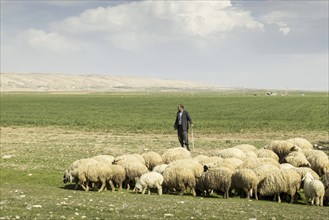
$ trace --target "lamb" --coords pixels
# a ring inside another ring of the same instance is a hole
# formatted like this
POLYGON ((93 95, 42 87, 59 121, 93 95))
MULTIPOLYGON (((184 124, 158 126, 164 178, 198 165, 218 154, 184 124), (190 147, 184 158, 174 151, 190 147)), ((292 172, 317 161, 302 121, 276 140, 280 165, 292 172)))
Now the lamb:
POLYGON ((313 145, 307 140, 303 138, 291 138, 293 139, 288 139, 287 141, 299 147, 304 150, 307 149, 313 149, 313 145))
POLYGON ((145 164, 148 168, 151 171, 154 167, 163 163, 162 160, 162 159, 161 155, 155 152, 151 151, 146 153, 145 153, 141 155, 144 159, 145 160, 145 164))
POLYGON ((279 159, 279 162, 281 162, 285 156, 286 157, 290 152, 295 151, 301 151, 301 149, 295 145, 290 142, 286 141, 272 141, 268 147, 267 145, 267 149, 271 150, 278 155, 279 159))
POLYGON ((185 148, 179 147, 178 148, 174 148, 168 149, 161 155, 162 157, 163 163, 170 164, 168 163, 172 162, 176 160, 185 159, 190 159, 191 157, 191 153, 187 150, 185 148))
POLYGON ((146 191, 148 188, 148 195, 152 194, 151 193, 150 189, 153 188, 157 188, 158 195, 162 195, 162 185, 164 180, 162 175, 154 171, 150 172, 149 172, 142 175, 136 183, 135 188, 137 194, 137 191, 142 192, 143 195, 146 191))
POLYGON ((303 178, 302 181, 304 181, 304 185, 303 189, 307 200, 311 199, 311 203, 313 206, 315 200, 316 207, 317 206, 323 206, 323 201, 325 193, 325 189, 323 184, 322 182, 318 180, 314 180, 313 175, 312 177, 311 173, 307 172, 303 178))
POLYGON ((200 178, 197 183, 197 189, 203 192, 206 192, 206 194, 210 194, 208 193, 213 190, 217 191, 224 192, 224 198, 229 198, 229 192, 231 185, 231 179, 233 172, 233 171, 227 168, 222 167, 220 168, 208 168, 205 164, 205 167, 204 165, 205 171, 200 178))
POLYGON ((243 190, 249 200, 253 193, 253 191, 254 189, 255 199, 258 200, 257 194, 257 190, 258 178, 256 174, 253 170, 249 169, 243 169, 235 171, 232 175, 232 188, 233 188, 237 191, 243 190))
POLYGON ((153 171, 157 172, 161 174, 163 174, 163 173, 165 170, 169 165, 167 164, 159 164, 161 165, 157 165, 157 166, 153 168, 153 171))
POLYGON ((190 188, 191 192, 193 196, 197 196, 196 195, 195 189, 196 183, 195 177, 193 173, 190 169, 184 167, 172 166, 173 167, 168 167, 163 173, 163 179, 164 177, 163 185, 166 190, 171 189, 180 189, 179 195, 183 195, 186 188, 190 188))
POLYGON ((305 156, 303 152, 297 151, 292 151, 294 152, 290 152, 283 160, 284 163, 288 163, 294 166, 295 167, 310 167, 310 164, 305 156))
POLYGON ((258 187, 259 194, 263 196, 268 195, 272 195, 277 196, 278 200, 278 203, 281 203, 280 193, 287 193, 291 195, 291 203, 293 203, 296 192, 299 190, 301 183, 301 178, 299 174, 293 169, 287 169, 283 170, 280 170, 269 173, 263 180, 259 182, 258 187))

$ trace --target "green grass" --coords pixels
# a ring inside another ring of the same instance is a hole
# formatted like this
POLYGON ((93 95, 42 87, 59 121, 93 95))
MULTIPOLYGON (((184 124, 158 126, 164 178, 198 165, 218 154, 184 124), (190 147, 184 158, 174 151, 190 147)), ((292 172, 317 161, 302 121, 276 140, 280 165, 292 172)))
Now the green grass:
POLYGON ((55 126, 93 131, 102 131, 138 133, 170 133, 174 122, 177 104, 183 103, 189 111, 197 129, 202 133, 221 133, 267 131, 323 131, 329 129, 328 112, 328 97, 324 95, 312 96, 287 96, 283 97, 249 96, 229 96, 205 94, 188 95, 170 94, 132 94, 128 95, 120 94, 54 95, 50 94, 1 94, 1 126, 35 126, 40 127, 55 126))

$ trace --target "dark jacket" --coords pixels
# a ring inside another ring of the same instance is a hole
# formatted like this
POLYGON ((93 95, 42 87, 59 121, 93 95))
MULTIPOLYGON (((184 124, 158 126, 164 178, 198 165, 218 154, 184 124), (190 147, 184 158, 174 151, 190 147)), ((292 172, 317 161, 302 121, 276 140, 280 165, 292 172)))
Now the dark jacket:
MULTIPOLYGON (((188 130, 190 124, 192 124, 192 120, 189 114, 186 110, 184 110, 182 116, 181 121, 182 119, 182 129, 184 130, 188 130)), ((178 111, 176 116, 176 120, 174 125, 175 129, 178 129, 179 123, 179 114, 180 112, 178 111)))

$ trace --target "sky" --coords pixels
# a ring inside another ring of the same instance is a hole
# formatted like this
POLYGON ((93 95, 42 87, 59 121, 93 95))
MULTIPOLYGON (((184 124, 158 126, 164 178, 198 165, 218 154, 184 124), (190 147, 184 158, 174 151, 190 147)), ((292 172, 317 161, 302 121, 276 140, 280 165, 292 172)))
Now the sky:
POLYGON ((32 73, 99 74, 118 76, 154 77, 162 79, 194 81, 208 83, 219 86, 270 89, 295 89, 328 91, 329 84, 328 69, 328 0, 300 0, 246 0, 242 1, 230 0, 150 1, 131 1, 63 0, 59 1, 1 0, 1 72, 32 73))

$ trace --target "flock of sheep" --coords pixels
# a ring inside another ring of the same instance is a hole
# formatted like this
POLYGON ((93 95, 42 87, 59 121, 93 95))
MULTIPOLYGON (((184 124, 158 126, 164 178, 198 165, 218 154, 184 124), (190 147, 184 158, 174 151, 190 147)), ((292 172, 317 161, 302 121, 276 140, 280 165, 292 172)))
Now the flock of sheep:
POLYGON ((193 196, 200 195, 207 196, 214 192, 223 193, 225 199, 233 195, 238 195, 242 197, 259 199, 272 197, 280 203, 282 196, 289 195, 291 204, 295 201, 299 190, 303 189, 307 202, 321 206, 329 204, 329 159, 327 154, 320 150, 315 150, 310 142, 302 138, 295 138, 287 140, 273 141, 266 147, 259 149, 252 145, 244 144, 230 148, 210 151, 208 155, 198 155, 192 158, 191 153, 182 147, 169 149, 160 155, 155 152, 149 152, 142 154, 129 154, 116 157, 105 155, 100 155, 90 158, 80 159, 72 163, 69 168, 64 174, 64 183, 71 182, 76 183, 76 189, 80 186, 87 191, 91 188, 100 191, 105 190, 108 184, 113 192, 117 188, 121 192, 123 185, 128 189, 132 189, 143 194, 148 190, 149 195, 152 189, 156 188, 159 195, 170 191, 183 195, 188 188, 193 196))

